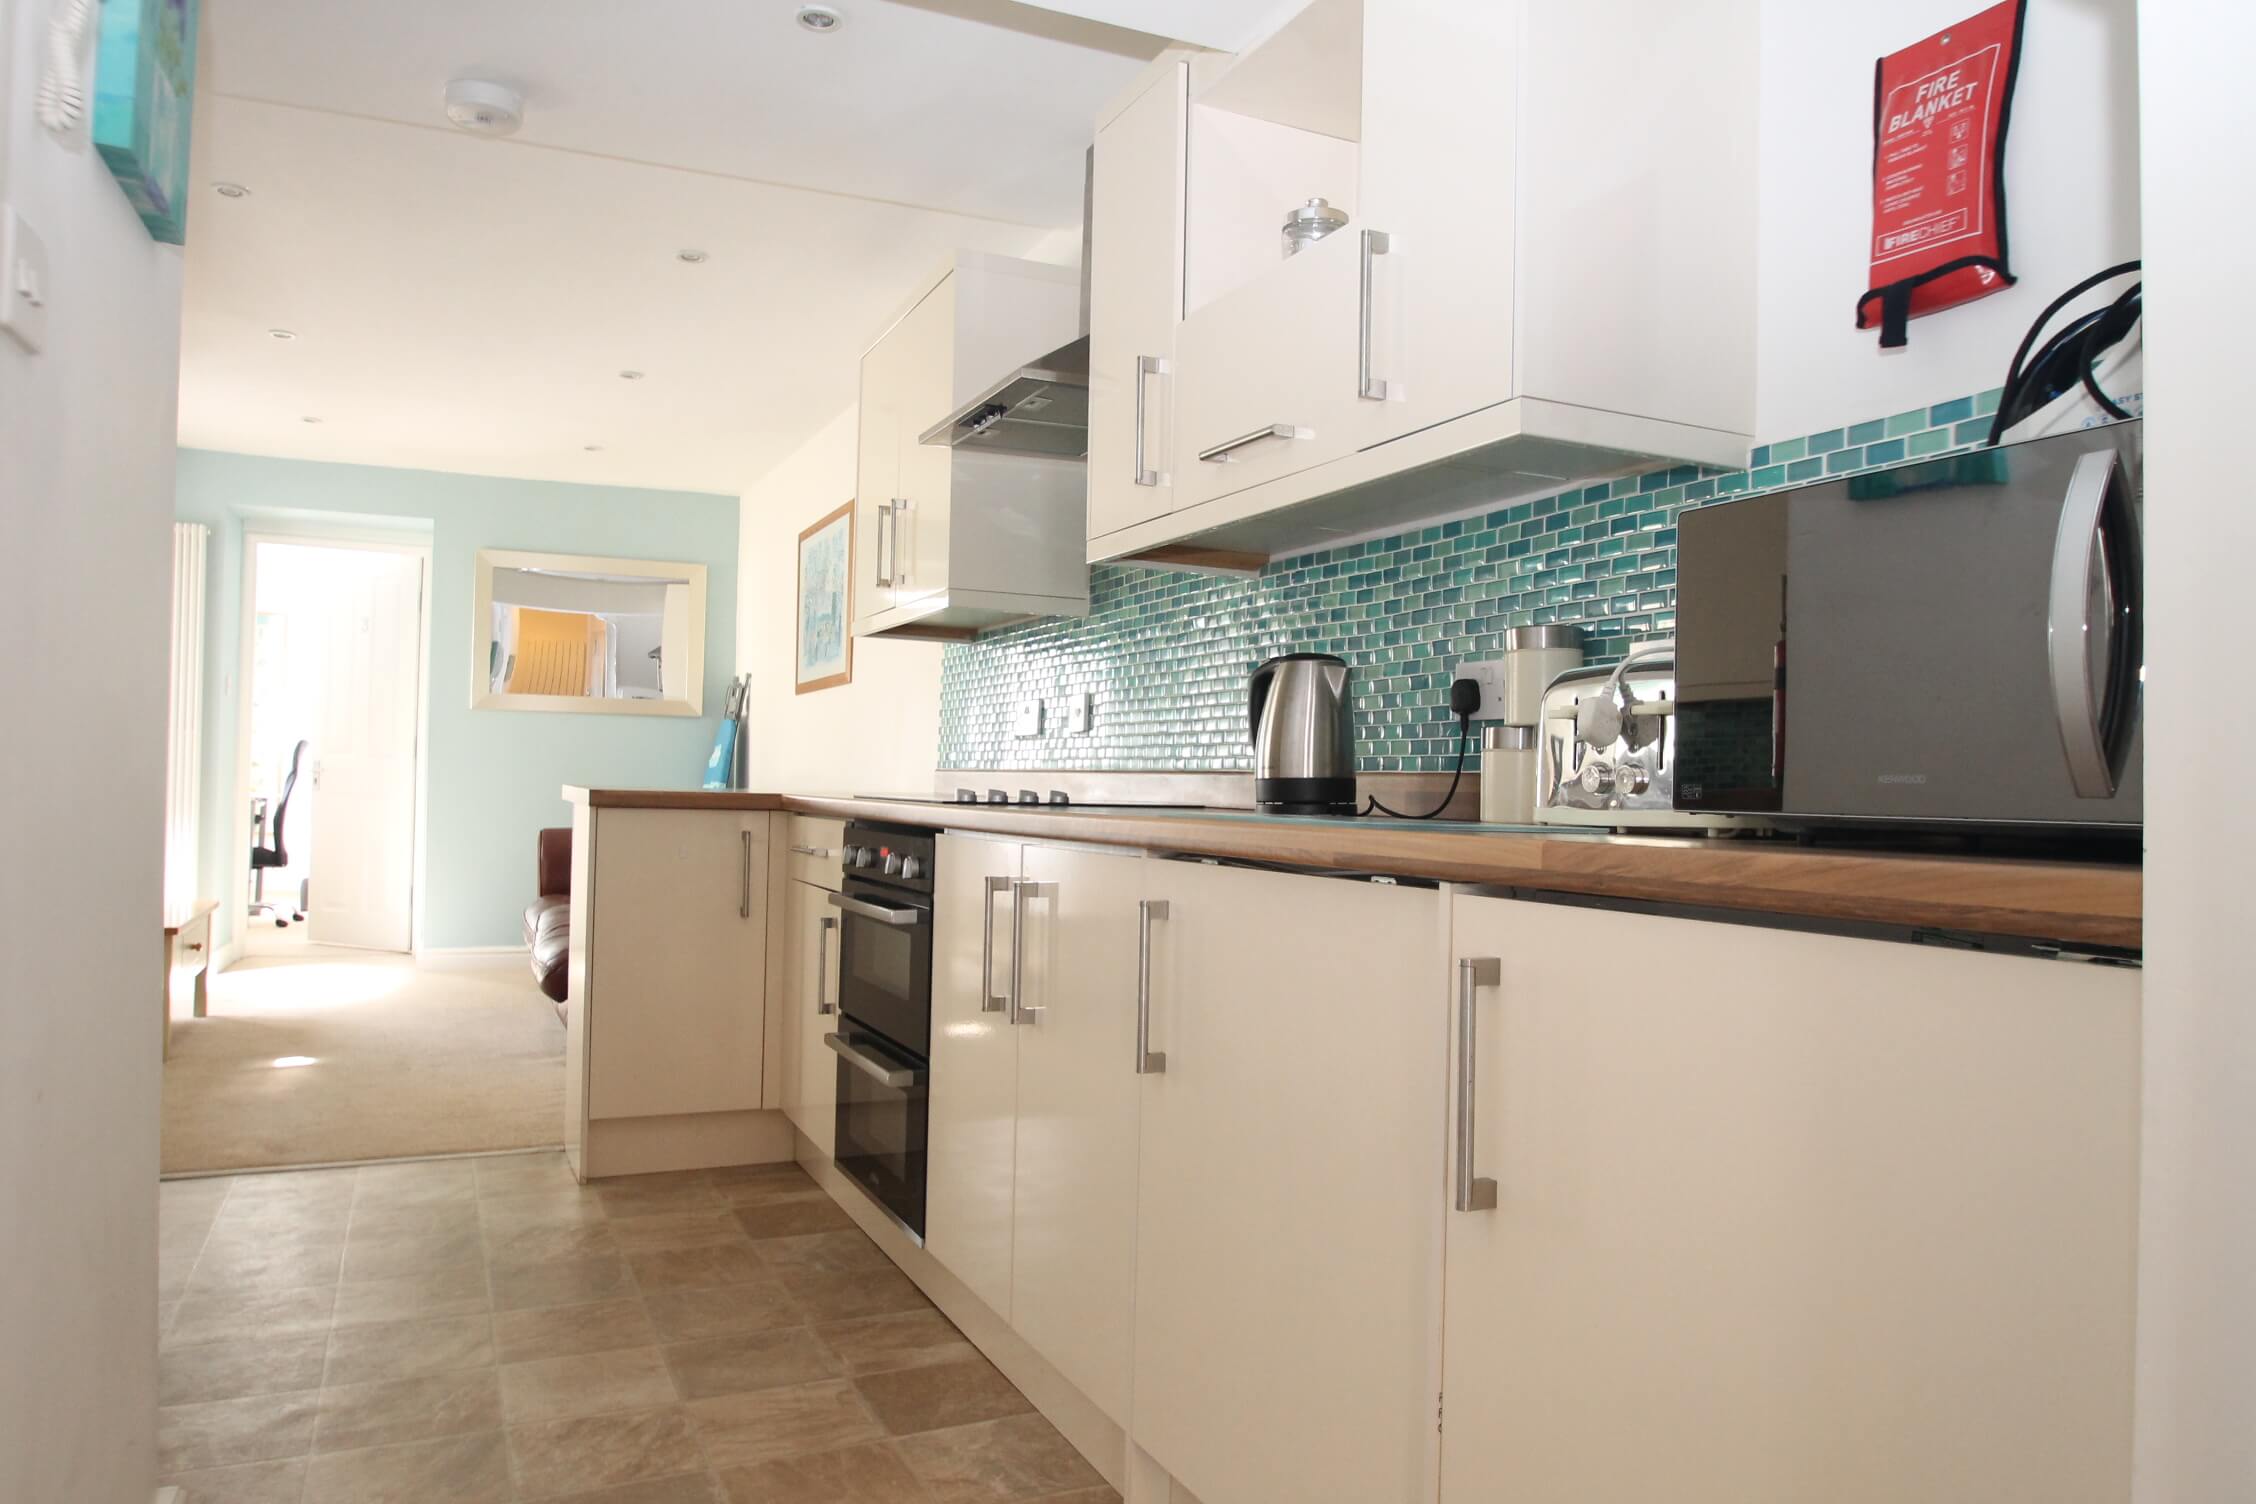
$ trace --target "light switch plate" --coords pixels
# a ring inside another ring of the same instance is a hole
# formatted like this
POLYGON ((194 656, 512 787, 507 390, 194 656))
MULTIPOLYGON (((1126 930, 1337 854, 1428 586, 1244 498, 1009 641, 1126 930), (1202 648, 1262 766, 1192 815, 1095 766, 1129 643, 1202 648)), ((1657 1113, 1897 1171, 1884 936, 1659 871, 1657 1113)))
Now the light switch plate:
POLYGON ((1022 738, 1039 737, 1043 732, 1043 702, 1037 698, 1018 701, 1014 707, 1013 735, 1022 738))
POLYGON ((14 337, 26 350, 35 354, 43 348, 46 332, 49 275, 47 251, 44 242, 11 206, 0 206, 0 328, 14 337))
POLYGON ((1068 696, 1068 729, 1070 734, 1086 734, 1091 731, 1093 723, 1093 692, 1080 692, 1068 696))

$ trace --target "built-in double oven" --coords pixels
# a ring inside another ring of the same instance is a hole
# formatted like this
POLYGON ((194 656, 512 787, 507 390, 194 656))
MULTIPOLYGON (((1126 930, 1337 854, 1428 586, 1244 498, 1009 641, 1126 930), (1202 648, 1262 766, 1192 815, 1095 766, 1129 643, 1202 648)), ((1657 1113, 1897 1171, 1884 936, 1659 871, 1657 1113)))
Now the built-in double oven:
POLYGON ((894 1220, 921 1242, 925 1224, 933 946, 933 877, 937 840, 932 831, 854 822, 845 828, 841 889, 829 901, 842 912, 838 1027, 824 1042, 838 1056, 834 1157, 837 1168, 863 1188, 894 1220))

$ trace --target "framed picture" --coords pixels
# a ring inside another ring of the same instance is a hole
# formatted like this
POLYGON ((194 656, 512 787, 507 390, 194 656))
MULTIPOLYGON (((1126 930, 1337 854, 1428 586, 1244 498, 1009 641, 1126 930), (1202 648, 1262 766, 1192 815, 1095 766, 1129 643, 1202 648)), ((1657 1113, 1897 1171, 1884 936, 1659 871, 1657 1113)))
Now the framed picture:
POLYGON ((184 245, 197 36, 197 0, 108 0, 101 12, 92 129, 92 140, 154 240, 184 245))
POLYGON ((796 610, 795 692, 802 693, 848 684, 852 677, 852 641, 849 616, 852 562, 853 504, 851 500, 799 534, 796 610))

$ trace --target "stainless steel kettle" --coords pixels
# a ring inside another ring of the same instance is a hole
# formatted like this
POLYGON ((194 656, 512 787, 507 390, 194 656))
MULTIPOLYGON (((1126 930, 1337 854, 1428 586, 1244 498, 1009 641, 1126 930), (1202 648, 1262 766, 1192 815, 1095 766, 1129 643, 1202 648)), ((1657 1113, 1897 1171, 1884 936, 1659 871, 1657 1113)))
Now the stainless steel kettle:
POLYGON ((1254 754, 1256 807, 1266 813, 1353 815, 1357 804, 1349 664, 1335 656, 1297 652, 1272 658, 1257 666, 1249 683, 1249 730, 1254 754))

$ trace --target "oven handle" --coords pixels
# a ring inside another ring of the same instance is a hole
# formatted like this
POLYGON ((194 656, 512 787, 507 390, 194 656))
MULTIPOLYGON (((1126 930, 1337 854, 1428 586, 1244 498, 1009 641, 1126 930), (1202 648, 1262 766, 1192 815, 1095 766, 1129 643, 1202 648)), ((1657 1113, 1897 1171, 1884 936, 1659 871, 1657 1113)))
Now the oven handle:
POLYGON ((823 1036, 824 1044, 852 1067, 891 1089, 912 1089, 926 1084, 927 1074, 922 1070, 893 1067, 861 1051, 840 1034, 828 1033, 823 1036))
POLYGON ((827 896, 830 905, 851 914, 891 926, 908 927, 923 924, 925 917, 924 910, 914 907, 892 907, 873 903, 840 893, 832 893, 827 896))

